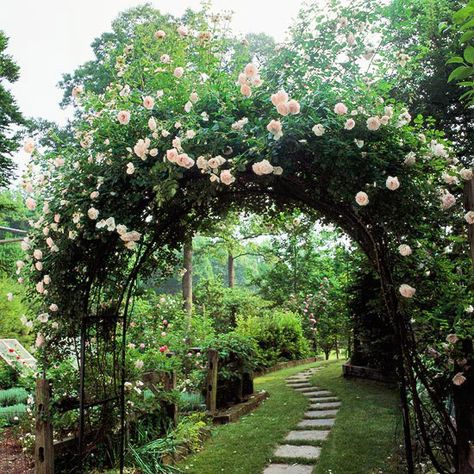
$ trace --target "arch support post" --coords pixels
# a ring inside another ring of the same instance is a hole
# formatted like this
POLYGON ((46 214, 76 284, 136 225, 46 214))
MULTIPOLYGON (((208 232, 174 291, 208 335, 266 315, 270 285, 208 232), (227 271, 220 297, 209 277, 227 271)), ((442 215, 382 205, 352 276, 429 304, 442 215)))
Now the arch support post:
POLYGON ((36 425, 35 448, 35 474, 54 474, 54 459, 53 436, 53 429, 51 421, 50 404, 50 386, 48 380, 39 377, 36 381, 36 425))

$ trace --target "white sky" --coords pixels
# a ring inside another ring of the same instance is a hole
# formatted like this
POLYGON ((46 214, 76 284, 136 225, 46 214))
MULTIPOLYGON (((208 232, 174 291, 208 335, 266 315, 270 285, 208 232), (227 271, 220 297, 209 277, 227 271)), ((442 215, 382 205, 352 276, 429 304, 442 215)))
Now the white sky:
MULTIPOLYGON (((65 121, 68 113, 60 109, 59 103, 62 94, 56 86, 63 73, 72 71, 79 65, 92 58, 91 41, 105 31, 109 31, 111 23, 118 13, 128 8, 145 3, 135 0, 0 0, 0 27, 10 39, 8 53, 12 55, 21 68, 21 77, 11 88, 23 113, 27 116, 41 117, 61 123, 65 121)), ((278 40, 282 40, 292 19, 297 13, 302 0, 280 0, 280 4, 272 0, 213 0, 213 7, 216 11, 231 10, 235 12, 233 25, 236 32, 264 32, 271 35, 278 40)), ((201 0, 150 0, 150 4, 164 12, 180 16, 188 6, 198 10, 201 0)))
MULTIPOLYGON (((41 117, 64 125, 70 113, 58 107, 62 95, 57 85, 63 73, 71 72, 78 66, 93 57, 90 45, 95 38, 105 31, 110 31, 111 23, 118 13, 128 8, 146 3, 136 0, 0 0, 0 27, 9 38, 8 51, 20 67, 20 79, 10 87, 25 117, 41 117)), ((304 0, 213 0, 214 11, 230 10, 234 11, 233 29, 238 33, 264 32, 272 36, 278 41, 283 40, 287 30, 304 0)), ((199 9, 200 0, 150 0, 149 3, 163 12, 179 16, 188 8, 199 9)), ((15 157, 20 173, 28 158, 21 150, 15 157)))

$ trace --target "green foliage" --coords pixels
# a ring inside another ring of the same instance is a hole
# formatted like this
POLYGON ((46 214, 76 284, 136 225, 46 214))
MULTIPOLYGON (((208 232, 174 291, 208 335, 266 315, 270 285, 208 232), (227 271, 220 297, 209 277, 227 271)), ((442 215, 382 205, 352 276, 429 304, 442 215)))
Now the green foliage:
POLYGON ((0 426, 8 425, 16 421, 26 412, 26 404, 16 404, 14 405, 4 406, 0 406, 0 426))
POLYGON ((28 397, 28 392, 24 388, 20 387, 15 387, 5 390, 0 390, 0 406, 5 406, 19 404, 25 404, 28 397))
POLYGON ((195 291, 196 309, 212 319, 215 327, 218 332, 226 332, 235 328, 237 318, 241 315, 257 315, 264 309, 272 304, 271 302, 264 300, 251 291, 247 289, 239 287, 230 288, 224 287, 220 280, 204 280, 199 283, 195 291))
POLYGON ((242 316, 238 319, 236 332, 252 339, 256 342, 258 348, 256 354, 256 364, 260 367, 269 367, 280 361, 307 358, 310 354, 308 341, 304 337, 301 318, 299 315, 288 311, 273 310, 271 311, 264 311, 260 316, 242 316))
POLYGON ((18 378, 18 371, 4 362, 3 360, 0 360, 0 389, 7 389, 11 388, 17 384, 18 378))

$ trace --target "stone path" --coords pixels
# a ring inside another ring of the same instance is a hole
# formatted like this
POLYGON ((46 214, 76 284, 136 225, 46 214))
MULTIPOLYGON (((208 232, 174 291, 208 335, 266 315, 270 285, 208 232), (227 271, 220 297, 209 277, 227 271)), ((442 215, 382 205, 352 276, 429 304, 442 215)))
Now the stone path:
POLYGON ((297 425, 294 430, 290 431, 282 443, 276 449, 273 454, 277 462, 267 465, 262 474, 312 474, 315 463, 321 454, 321 443, 328 437, 331 428, 335 422, 335 417, 341 404, 339 400, 329 391, 310 385, 309 378, 322 368, 313 368, 291 376, 286 379, 288 385, 308 398, 310 402, 309 410, 305 412, 304 417, 297 425))

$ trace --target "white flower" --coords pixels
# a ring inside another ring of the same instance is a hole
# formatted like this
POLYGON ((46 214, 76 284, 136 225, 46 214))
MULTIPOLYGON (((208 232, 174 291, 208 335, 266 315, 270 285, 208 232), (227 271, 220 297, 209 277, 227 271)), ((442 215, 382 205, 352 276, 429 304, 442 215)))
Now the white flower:
POLYGON ((474 223, 474 211, 468 211, 464 216, 466 221, 469 225, 473 225, 474 223))
POLYGON ((157 127, 157 123, 154 117, 150 117, 150 119, 148 121, 148 126, 151 131, 155 131, 157 127))
POLYGON ((348 130, 352 130, 355 126, 355 122, 352 118, 350 119, 349 119, 345 122, 344 129, 348 130))
POLYGON ((472 305, 470 305, 465 308, 465 312, 469 313, 473 313, 474 311, 474 306, 472 305))
POLYGON ((448 152, 445 147, 442 143, 438 143, 435 139, 430 142, 430 148, 433 155, 445 158, 448 157, 448 152))
POLYGON ((130 119, 130 112, 128 111, 119 111, 117 115, 117 119, 121 125, 126 125, 129 123, 130 119))
POLYGON ((359 139, 355 139, 354 142, 359 149, 363 147, 364 145, 364 141, 359 139))
POLYGON ((36 202, 33 198, 29 197, 25 200, 25 204, 27 208, 31 211, 35 210, 36 208, 37 203, 36 202))
POLYGON ((325 129, 323 125, 321 124, 317 124, 312 127, 312 129, 313 133, 317 136, 321 136, 325 133, 325 129))
POLYGON ((12 301, 13 299, 13 293, 9 292, 8 294, 7 292, 7 299, 8 301, 12 301))
POLYGON ((393 191, 398 189, 400 187, 400 183, 397 177, 393 177, 389 176, 386 181, 386 186, 388 189, 393 191))
POLYGON ((399 287, 399 291, 402 296, 406 298, 411 298, 415 295, 416 291, 416 289, 407 284, 403 284, 399 287))
POLYGON ((31 138, 26 138, 24 142, 23 148, 26 153, 30 154, 34 151, 35 147, 35 143, 33 139, 31 138))
POLYGON ((235 177, 231 174, 230 170, 222 170, 220 174, 220 179, 223 184, 228 185, 232 184, 235 180, 235 177))
POLYGON ((184 109, 186 113, 190 113, 192 109, 193 105, 191 101, 190 101, 186 102, 186 103, 184 107, 184 109))
POLYGON ((47 313, 41 313, 40 315, 39 313, 37 320, 43 323, 44 323, 48 322, 49 316, 49 314, 47 313))
POLYGON ((120 235, 121 240, 122 240, 127 243, 128 242, 135 242, 141 239, 141 235, 139 232, 135 231, 129 231, 131 232, 126 232, 120 235))
POLYGON ((367 128, 372 131, 375 131, 379 129, 381 125, 380 118, 375 116, 376 117, 369 117, 367 120, 367 128))
POLYGON ((143 368, 144 364, 145 363, 141 360, 137 360, 135 363, 135 367, 140 370, 141 369, 143 368))
POLYGON ((126 173, 130 175, 134 173, 135 171, 134 163, 130 162, 127 164, 126 173))
POLYGON ((456 199, 452 194, 447 191, 445 191, 442 195, 441 197, 442 207, 445 211, 446 210, 450 208, 456 203, 456 199))
POLYGON ((253 164, 252 167, 253 172, 257 175, 263 175, 270 174, 272 173, 274 169, 273 167, 268 160, 263 160, 261 161, 253 164))
POLYGON ((361 191, 357 193, 355 199, 358 205, 359 204, 360 206, 364 206, 368 205, 369 201, 369 199, 367 193, 361 191))
POLYGON ((463 168, 465 169, 461 169, 459 173, 460 175, 463 180, 470 181, 472 178, 473 180, 474 173, 472 169, 463 168))
POLYGON ((186 131, 186 138, 188 139, 192 139, 196 136, 196 132, 193 130, 190 130, 186 131))
POLYGON ((404 163, 407 166, 411 166, 415 164, 416 160, 416 156, 415 152, 411 151, 405 156, 404 163))
POLYGON ((465 376, 460 372, 458 373, 456 373, 452 379, 454 385, 459 386, 463 384, 467 380, 465 376))
POLYGON ((410 246, 406 244, 403 244, 399 246, 399 253, 403 256, 408 256, 412 254, 412 250, 410 246))
POLYGON ((33 257, 37 260, 41 260, 43 258, 43 254, 41 250, 39 249, 35 249, 33 253, 33 257))
POLYGON ((116 230, 119 235, 124 235, 127 231, 127 227, 125 225, 121 224, 120 224, 116 226, 116 230))
POLYGON ((58 310, 59 309, 57 304, 52 303, 49 307, 49 310, 52 312, 57 312, 58 310))
POLYGON ((89 198, 90 196, 91 201, 92 200, 96 199, 99 195, 99 192, 98 191, 95 191, 91 192, 89 198))
POLYGON ((455 176, 449 175, 448 173, 444 172, 443 171, 442 178, 446 184, 450 185, 459 184, 459 181, 457 177, 455 176))
POLYGON ((92 220, 96 220, 98 218, 99 212, 98 210, 93 207, 89 208, 87 213, 89 218, 92 220))

